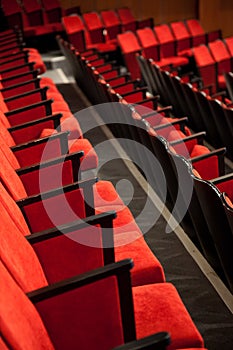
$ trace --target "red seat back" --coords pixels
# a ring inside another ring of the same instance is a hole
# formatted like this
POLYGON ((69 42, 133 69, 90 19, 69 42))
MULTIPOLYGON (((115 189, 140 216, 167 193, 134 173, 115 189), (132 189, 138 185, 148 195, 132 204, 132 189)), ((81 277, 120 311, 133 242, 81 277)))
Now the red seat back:
POLYGON ((192 46, 197 46, 202 44, 206 44, 206 35, 200 23, 197 19, 190 19, 185 21, 188 30, 192 37, 192 46))
POLYGON ((218 74, 222 74, 225 72, 230 72, 231 70, 231 58, 229 53, 223 41, 221 40, 217 40, 210 43, 209 44, 209 48, 213 57, 218 64, 218 74))
POLYGON ((159 61, 160 57, 159 50, 159 44, 152 29, 150 28, 143 28, 145 29, 141 29, 137 30, 137 36, 141 45, 143 49, 144 56, 147 58, 151 58, 155 60, 155 61, 159 61))
POLYGON ((160 45, 161 54, 161 58, 164 57, 175 56, 176 54, 175 43, 175 39, 173 34, 171 31, 171 30, 167 24, 161 24, 163 25, 158 25, 154 27, 154 30, 159 42, 161 46, 160 45))
POLYGON ((177 22, 172 22, 170 25, 173 32, 174 36, 177 41, 177 48, 178 52, 184 50, 189 49, 191 46, 191 36, 186 27, 183 21, 175 21, 177 22))

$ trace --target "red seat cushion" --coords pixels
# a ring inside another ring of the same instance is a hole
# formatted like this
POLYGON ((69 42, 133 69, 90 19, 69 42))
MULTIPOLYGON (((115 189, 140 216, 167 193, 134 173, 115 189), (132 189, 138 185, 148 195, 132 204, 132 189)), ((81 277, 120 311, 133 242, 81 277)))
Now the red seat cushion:
POLYGON ((203 340, 200 334, 194 324, 174 286, 169 283, 163 283, 161 284, 153 284, 149 286, 141 286, 133 288, 133 296, 134 300, 135 316, 137 339, 159 332, 166 330, 171 335, 171 343, 168 347, 168 349, 175 349, 187 347, 203 347, 203 340))

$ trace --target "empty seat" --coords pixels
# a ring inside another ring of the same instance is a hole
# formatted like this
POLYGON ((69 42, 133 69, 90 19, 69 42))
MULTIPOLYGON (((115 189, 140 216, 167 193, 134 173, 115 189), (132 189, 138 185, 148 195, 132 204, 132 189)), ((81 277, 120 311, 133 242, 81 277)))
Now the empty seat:
POLYGON ((197 66, 201 78, 202 78, 204 87, 205 86, 209 86, 211 85, 213 90, 213 94, 215 91, 216 93, 217 81, 216 63, 212 56, 207 46, 205 45, 201 45, 193 48, 193 52, 197 66))
POLYGON ((184 22, 182 21, 177 21, 175 22, 171 22, 170 25, 171 28, 173 33, 176 40, 176 45, 177 54, 180 55, 188 55, 186 56, 192 55, 192 51, 190 50, 191 46, 191 36, 187 29, 184 22))
POLYGON ((222 40, 218 40, 210 43, 209 44, 209 48, 212 55, 217 64, 217 84, 218 82, 217 88, 223 90, 227 89, 226 88, 226 84, 225 82, 224 73, 230 72, 232 67, 231 61, 231 57, 223 41, 222 40))
POLYGON ((161 24, 163 25, 155 25, 154 30, 160 44, 160 58, 162 59, 166 58, 170 64, 176 67, 186 65, 190 62, 189 61, 187 57, 177 56, 176 48, 176 44, 174 36, 171 31, 170 27, 166 24, 161 24))
POLYGON ((130 72, 132 79, 135 79, 140 78, 140 71, 136 58, 136 53, 140 53, 141 51, 141 47, 138 41, 136 35, 132 32, 128 31, 126 32, 118 35, 117 37, 118 43, 122 52, 125 63, 129 72, 130 72))
POLYGON ((194 19, 189 19, 185 21, 185 23, 191 35, 192 41, 192 46, 198 46, 202 44, 206 44, 206 34, 199 21, 199 20, 192 18, 194 19))
MULTIPOLYGON (((156 284, 145 286, 135 287, 131 290, 129 270, 133 263, 127 260, 89 273, 85 276, 73 278, 73 283, 68 280, 63 282, 66 287, 58 289, 55 284, 52 289, 57 292, 49 298, 38 298, 39 289, 34 291, 26 296, 17 285, 1 263, 0 272, 4 287, 3 293, 4 297, 1 303, 1 313, 3 320, 3 336, 11 346, 27 348, 44 347, 50 349, 74 348, 77 344, 83 349, 98 349, 101 342, 101 348, 110 349, 123 343, 127 340, 139 339, 152 334, 160 330, 167 329, 173 340, 169 349, 189 347, 203 347, 203 339, 191 319, 174 286, 168 283, 156 284), (54 310, 58 310, 62 324, 55 322, 54 310), (92 337, 87 336, 86 330, 92 329, 92 337), (145 309, 145 299, 151 301, 145 309), (96 277, 94 282, 92 276, 95 271, 96 277), (113 335, 106 337, 106 333, 113 335), (123 270, 126 274, 123 279, 123 270), (93 335, 93 328, 96 335, 93 335)), ((46 287, 41 292, 47 292, 46 287)))
POLYGON ((121 24, 119 18, 114 10, 106 10, 105 11, 101 11, 101 17, 105 27, 107 31, 107 35, 109 40, 112 40, 117 38, 117 35, 121 33, 121 24))
POLYGON ((128 7, 121 7, 123 8, 118 8, 117 11, 120 21, 121 21, 122 29, 124 32, 127 31, 131 31, 135 32, 137 28, 137 22, 131 11, 128 7))

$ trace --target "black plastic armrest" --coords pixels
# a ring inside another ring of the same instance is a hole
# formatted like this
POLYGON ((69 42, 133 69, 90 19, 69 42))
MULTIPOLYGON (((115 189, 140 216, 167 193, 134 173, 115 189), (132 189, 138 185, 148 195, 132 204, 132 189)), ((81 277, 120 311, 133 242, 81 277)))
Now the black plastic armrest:
POLYGON ((224 175, 225 173, 225 169, 224 156, 226 152, 226 148, 219 148, 221 149, 214 150, 209 153, 198 156, 191 159, 190 159, 193 165, 194 164, 199 161, 215 156, 218 156, 218 167, 220 176, 224 175))
POLYGON ((188 118, 186 117, 182 117, 184 118, 180 118, 171 122, 172 121, 168 121, 167 124, 163 124, 155 126, 153 128, 156 132, 156 130, 160 130, 168 127, 172 125, 174 126, 178 124, 180 124, 181 131, 182 130, 183 130, 188 120, 188 118))
POLYGON ((20 98, 22 98, 33 95, 37 93, 41 93, 41 96, 44 101, 46 98, 46 93, 49 88, 49 87, 46 86, 42 88, 39 88, 29 91, 26 92, 21 94, 12 96, 4 99, 5 104, 6 103, 16 100, 20 98))
POLYGON ((123 271, 129 271, 133 266, 133 261, 130 259, 126 259, 119 262, 108 265, 74 277, 55 283, 52 285, 41 288, 36 290, 32 292, 27 293, 28 298, 34 303, 40 302, 47 299, 53 297, 51 296, 56 296, 63 293, 83 286, 97 281, 108 277, 113 275, 117 275, 123 271))
POLYGON ((65 155, 46 161, 40 163, 34 164, 30 166, 21 168, 16 170, 16 172, 19 176, 33 172, 39 170, 43 168, 47 168, 54 165, 61 163, 62 164, 66 161, 67 161, 71 160, 73 173, 74 182, 76 182, 80 180, 79 178, 80 158, 83 157, 84 153, 83 151, 79 151, 74 153, 65 155))
POLYGON ((0 70, 0 74, 4 74, 5 73, 15 71, 13 70, 21 68, 26 67, 30 67, 30 70, 33 70, 34 64, 34 62, 26 62, 26 63, 12 67, 8 68, 4 70, 0 70))
POLYGON ((148 87, 143 87, 132 91, 121 94, 122 97, 126 97, 136 93, 141 92, 143 93, 143 97, 146 98, 146 92, 148 91, 147 88, 148 87))
POLYGON ((62 114, 61 113, 57 113, 46 117, 34 120, 8 128, 8 131, 11 133, 15 131, 19 130, 36 125, 43 123, 47 121, 52 120, 54 121, 54 129, 57 129, 55 130, 60 131, 60 127, 59 129, 60 124, 60 120, 62 116, 62 114))
POLYGON ((116 80, 122 77, 125 77, 126 78, 126 82, 127 81, 130 79, 131 75, 130 73, 124 73, 126 74, 122 74, 116 77, 115 77, 108 79, 108 82, 111 86, 111 82, 115 82, 113 81, 116 80))
POLYGON ((141 339, 128 342, 113 349, 111 350, 165 350, 170 343, 170 337, 169 333, 165 332, 159 332, 141 339))
POLYGON ((140 79, 136 79, 134 80, 129 80, 124 83, 114 86, 114 89, 117 88, 123 87, 130 84, 133 84, 134 88, 135 88, 139 87, 141 82, 140 83, 140 79))
POLYGON ((200 133, 196 133, 192 135, 188 136, 184 138, 179 139, 174 141, 169 142, 170 144, 174 146, 175 145, 185 142, 191 141, 192 140, 197 139, 198 143, 199 144, 203 144, 204 138, 206 136, 206 132, 198 132, 200 133))
MULTIPOLYGON (((20 51, 25 45, 25 43, 21 43, 19 44, 13 45, 9 48, 6 48, 0 51, 1 54, 4 53, 7 55, 7 52, 10 50, 14 49, 18 49, 20 51)), ((9 58, 9 53, 8 56, 9 58)))
MULTIPOLYGON (((92 187, 98 180, 97 178, 91 178, 93 179, 84 180, 73 183, 59 188, 53 189, 43 193, 44 194, 38 194, 16 201, 17 205, 21 208, 25 207, 25 206, 40 202, 41 201, 45 199, 51 198, 58 195, 71 191, 81 188, 85 190, 85 189, 89 189, 93 192, 92 187)), ((93 213, 90 214, 86 213, 88 217, 95 214, 93 213)), ((84 198, 85 200, 85 195, 84 198)))
POLYGON ((103 72, 99 73, 100 75, 105 76, 103 75, 109 73, 113 71, 117 71, 118 75, 120 71, 120 67, 117 66, 113 68, 103 72))
MULTIPOLYGON (((24 51, 18 51, 13 53, 12 52, 10 56, 12 57, 10 58, 14 58, 20 55, 28 55, 29 51, 27 50, 22 50, 24 51)), ((7 59, 5 60, 9 59, 9 55, 0 55, 0 58, 1 60, 4 59, 2 60, 7 59)))
POLYGON ((0 92, 4 93, 6 91, 13 90, 19 87, 20 87, 33 83, 35 83, 35 88, 39 88, 40 86, 40 79, 38 78, 34 78, 36 79, 33 79, 17 84, 2 88, 1 90, 0 88, 0 92))
POLYGON ((25 111, 31 110, 38 107, 43 106, 45 106, 47 114, 51 114, 51 104, 52 104, 54 100, 53 99, 50 99, 42 101, 26 106, 13 110, 6 112, 5 115, 7 117, 11 116, 16 115, 25 111))
POLYGON ((151 116, 153 116, 157 114, 165 113, 165 116, 168 116, 172 111, 173 107, 171 106, 165 106, 167 107, 160 108, 156 110, 154 110, 154 111, 147 114, 143 115, 143 119, 147 118, 151 116))
POLYGON ((233 173, 229 173, 229 174, 224 175, 214 179, 209 180, 215 185, 228 181, 233 179, 233 173))
POLYGON ((2 79, 0 81, 4 83, 4 82, 8 82, 17 78, 28 76, 31 76, 32 75, 34 79, 36 78, 39 72, 38 70, 33 70, 26 72, 22 73, 9 77, 5 77, 2 79))
POLYGON ((226 91, 224 90, 225 91, 220 91, 216 93, 215 93, 212 95, 211 96, 212 98, 216 98, 221 96, 225 97, 226 95, 226 91))
MULTIPOLYGON (((82 229, 90 225, 94 226, 95 225, 100 225, 100 227, 104 229, 113 227, 113 221, 117 216, 115 211, 109 211, 103 213, 91 216, 78 220, 74 221, 74 222, 62 225, 46 230, 31 234, 25 237, 31 245, 51 239, 75 231, 82 229)), ((103 249, 104 261, 104 265, 109 264, 115 262, 114 251, 113 232, 102 230, 102 241, 103 247, 108 249, 103 249)))

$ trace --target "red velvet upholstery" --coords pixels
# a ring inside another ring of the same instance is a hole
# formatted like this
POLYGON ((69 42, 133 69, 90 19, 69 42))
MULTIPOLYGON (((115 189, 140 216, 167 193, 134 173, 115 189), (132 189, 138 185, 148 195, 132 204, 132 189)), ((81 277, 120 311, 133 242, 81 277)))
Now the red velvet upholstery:
MULTIPOLYGON (((95 267, 103 265, 101 258, 102 253, 94 248, 89 248, 85 246, 80 246, 71 239, 68 240, 64 237, 33 245, 34 249, 42 265, 49 282, 63 278, 68 275, 71 276, 75 269, 76 273, 80 273, 95 267), (85 255, 90 249, 91 257, 86 260, 81 258, 82 264, 77 266, 74 262, 79 256, 77 249, 82 251, 85 255), (54 249, 50 248, 50 241, 54 249), (59 254, 59 246, 62 250, 59 254), (55 258, 59 255, 59 261, 55 258), (72 262, 70 266, 66 264, 72 262), (65 256, 68 254, 69 258, 65 256)), ((114 236, 115 254, 116 261, 129 257, 133 258, 135 265, 132 271, 132 281, 133 285, 137 285, 158 282, 163 282, 165 278, 162 266, 147 245, 143 238, 141 238, 141 233, 137 227, 132 224, 133 228, 131 232, 129 229, 126 233, 119 234, 114 236)), ((25 235, 31 234, 22 214, 18 207, 0 183, 0 196, 1 202, 6 210, 15 226, 13 231, 25 235)), ((110 182, 102 181, 96 184, 95 188, 95 203, 99 208, 103 209, 104 201, 108 203, 108 209, 117 209, 122 202, 110 182)), ((91 239, 93 243, 93 234, 91 231, 88 236, 80 236, 79 232, 79 242, 86 242, 91 239)), ((19 247, 22 243, 25 248, 20 249, 24 252, 27 248, 26 241, 18 243, 19 247)), ((10 250, 5 249, 4 253, 9 258, 10 250)), ((14 259, 16 259, 18 254, 16 250, 14 259)), ((26 256, 30 255, 30 249, 27 253, 26 256)), ((15 266, 20 267, 19 261, 15 266)), ((74 238, 75 233, 69 236, 74 238)), ((96 241, 96 246, 100 247, 96 241)))
POLYGON ((77 140, 70 140, 69 143, 69 153, 71 153, 79 151, 83 151, 84 155, 81 159, 81 169, 82 171, 96 168, 98 165, 98 157, 93 147, 90 142, 86 139, 79 139, 77 140))
MULTIPOLYGON (((100 344, 102 349, 109 349, 123 342, 121 323, 119 294, 115 277, 110 277, 88 285, 74 289, 35 304, 40 316, 36 313, 35 309, 22 291, 18 287, 2 265, 1 266, 0 275, 5 287, 4 299, 1 308, 4 321, 3 332, 4 337, 11 346, 18 348, 22 345, 24 349, 29 349, 28 344, 35 348, 41 346, 47 349, 51 349, 48 336, 43 325, 44 324, 56 349, 67 347, 71 349, 78 345, 83 349, 100 349, 95 345, 100 344), (87 336, 86 331, 92 328, 92 337, 87 336), (106 333, 113 335, 106 338, 106 333), (21 333, 21 325, 25 326, 21 333), (34 337, 32 329, 37 333, 34 337)), ((138 339, 143 334, 150 334, 158 329, 168 329, 172 337, 171 349, 189 347, 203 347, 203 341, 198 331, 195 327, 176 290, 171 284, 160 284, 133 288, 137 335, 138 339)))
POLYGON ((131 31, 135 32, 137 28, 137 23, 135 18, 132 13, 130 9, 126 7, 121 7, 123 8, 118 8, 117 11, 119 17, 122 25, 122 30, 125 31, 131 31))
POLYGON ((143 49, 144 56, 147 58, 151 58, 156 61, 160 61, 159 44, 156 38, 152 29, 150 28, 144 28, 142 29, 137 30, 137 36, 140 42, 143 49))
POLYGON ((1 315, 2 319, 1 324, 1 331, 8 344, 11 348, 19 349, 20 348, 27 350, 41 348, 49 350, 55 350, 50 340, 46 330, 37 311, 29 301, 28 297, 25 294, 12 278, 5 268, 1 261, 0 263, 0 272, 2 284, 1 292, 2 296, 0 302, 1 315))
POLYGON ((200 23, 197 19, 189 19, 185 21, 185 22, 190 33, 192 37, 192 44, 193 46, 197 46, 202 44, 206 44, 206 40, 205 33, 200 23))
POLYGON ((10 123, 12 126, 22 124, 33 120, 40 119, 45 116, 49 114, 47 114, 45 106, 38 106, 35 108, 33 108, 33 113, 31 109, 17 113, 17 117, 14 115, 9 116, 8 119, 10 123))
MULTIPOLYGON (((125 237, 117 235, 114 236, 114 241, 115 249, 114 247, 116 261, 128 258, 132 258, 134 262, 134 266, 131 272, 132 281, 132 285, 135 286, 153 283, 159 283, 165 281, 165 277, 163 269, 160 263, 156 257, 152 252, 145 241, 143 237, 138 238, 133 240, 129 243, 129 236, 130 232, 126 232, 125 237), (124 238, 127 243, 122 245, 124 238), (121 244, 118 246, 119 242, 121 244)), ((133 237, 136 237, 136 233, 133 233, 133 237)))
POLYGON ((31 246, 23 236, 11 219, 1 204, 0 205, 2 212, 2 216, 3 224, 0 229, 1 233, 1 260, 16 281, 25 292, 28 292, 44 286, 48 285, 48 283, 41 265, 38 259, 36 254, 31 246))
POLYGON ((11 218, 11 219, 15 224, 19 230, 20 230, 21 234, 26 235, 30 234, 30 231, 22 213, 15 201, 9 194, 6 190, 5 186, 4 188, 2 181, 0 184, 0 197, 2 205, 4 206, 11 218))
POLYGON ((75 342, 82 349, 98 349, 100 344, 102 349, 110 349, 118 345, 123 343, 123 338, 121 326, 120 306, 118 292, 116 282, 114 276, 107 279, 99 281, 94 284, 94 290, 92 285, 88 285, 66 293, 41 303, 37 303, 36 307, 40 314, 43 321, 56 349, 68 348, 71 349, 75 347, 75 342), (92 329, 92 337, 88 336, 88 330, 92 329), (54 319, 62 321, 54 323, 54 319), (105 335, 111 333, 111 337, 105 335), (72 307, 72 316, 70 311, 72 307), (103 302, 103 295, 104 297, 104 305, 103 302), (64 324, 62 320, 65 320, 64 324))
POLYGON ((221 192, 225 192, 229 200, 233 202, 233 180, 231 179, 232 180, 225 181, 218 184, 216 184, 216 186, 221 192))
POLYGON ((145 286, 141 286, 133 288, 133 292, 135 313, 136 330, 138 339, 156 332, 167 330, 171 336, 171 345, 168 346, 168 349, 174 349, 188 347, 203 347, 203 339, 193 323, 190 316, 173 285, 169 283, 165 283, 161 284, 154 284, 145 286))
POLYGON ((101 17, 104 25, 107 30, 107 35, 108 39, 116 39, 117 36, 120 32, 121 34, 121 24, 119 19, 115 11, 111 10, 107 10, 105 11, 101 11, 101 17))
POLYGON ((200 73, 203 83, 204 86, 213 85, 214 89, 213 88, 213 92, 215 92, 217 79, 217 75, 216 71, 215 62, 207 46, 203 45, 199 45, 201 46, 195 47, 193 49, 193 53, 200 73))
POLYGON ((89 13, 84 13, 82 16, 89 34, 90 38, 92 44, 101 43, 105 42, 104 41, 103 30, 104 29, 103 24, 101 21, 101 19, 97 12, 87 12, 89 13))
POLYGON ((178 57, 176 54, 175 39, 168 25, 164 24, 160 24, 162 25, 157 25, 154 27, 154 31, 158 40, 160 44, 160 60, 164 59, 163 65, 169 64, 169 62, 175 67, 188 64, 188 59, 185 57, 178 57))
POLYGON ((233 57, 233 37, 228 37, 224 39, 228 49, 230 53, 231 57, 233 57))
POLYGON ((177 52, 178 54, 182 54, 184 50, 186 50, 185 54, 191 54, 190 50, 189 50, 191 47, 191 38, 190 34, 187 29, 183 21, 175 21, 177 22, 172 22, 170 25, 173 32, 175 38, 177 42, 177 52))
POLYGON ((132 32, 127 32, 117 35, 118 43, 119 45, 123 54, 126 65, 128 70, 131 74, 132 79, 136 79, 140 77, 140 71, 136 58, 135 54, 141 51, 141 47, 137 39, 136 35, 132 32))
POLYGON ((217 67, 218 81, 219 88, 225 89, 226 85, 225 80, 223 74, 225 72, 230 72, 232 68, 231 61, 231 57, 229 52, 227 48, 222 40, 217 40, 209 43, 209 48, 213 57, 217 63, 217 67))

